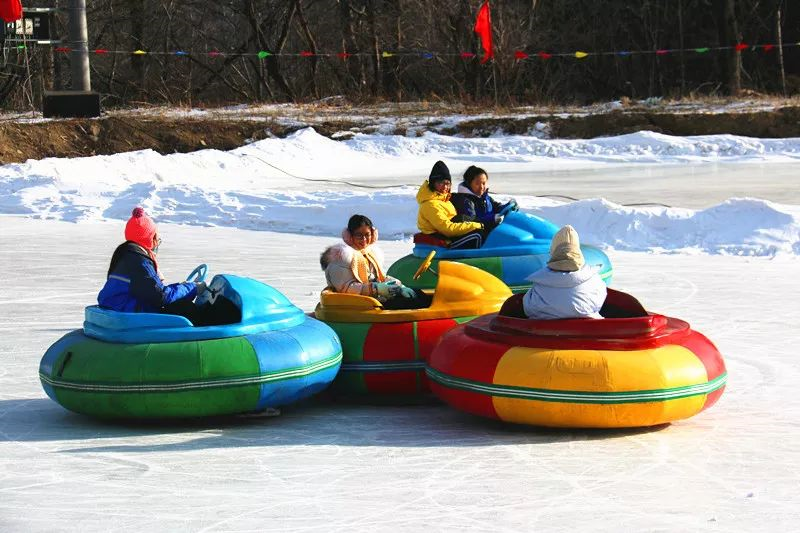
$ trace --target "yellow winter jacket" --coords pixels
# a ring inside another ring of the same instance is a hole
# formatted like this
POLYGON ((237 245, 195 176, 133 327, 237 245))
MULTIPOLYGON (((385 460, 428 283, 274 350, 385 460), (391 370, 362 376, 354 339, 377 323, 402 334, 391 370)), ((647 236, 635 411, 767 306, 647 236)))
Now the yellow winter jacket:
POLYGON ((467 222, 455 223, 450 221, 457 213, 455 208, 449 200, 450 195, 431 191, 426 180, 420 188, 416 196, 419 206, 417 224, 421 232, 428 234, 439 233, 449 238, 458 237, 483 227, 480 222, 467 222))

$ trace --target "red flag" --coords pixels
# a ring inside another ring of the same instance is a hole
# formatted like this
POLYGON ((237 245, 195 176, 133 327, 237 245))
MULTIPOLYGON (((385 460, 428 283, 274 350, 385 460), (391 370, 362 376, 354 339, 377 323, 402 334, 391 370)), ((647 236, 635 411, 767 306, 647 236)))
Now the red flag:
POLYGON ((489 2, 485 1, 478 12, 474 28, 474 32, 478 34, 480 38, 482 47, 484 51, 484 55, 480 62, 483 63, 487 62, 491 58, 493 58, 493 53, 491 29, 491 19, 490 15, 489 2))
POLYGON ((7 23, 14 22, 22 18, 22 6, 20 0, 0 0, 0 19, 7 23))

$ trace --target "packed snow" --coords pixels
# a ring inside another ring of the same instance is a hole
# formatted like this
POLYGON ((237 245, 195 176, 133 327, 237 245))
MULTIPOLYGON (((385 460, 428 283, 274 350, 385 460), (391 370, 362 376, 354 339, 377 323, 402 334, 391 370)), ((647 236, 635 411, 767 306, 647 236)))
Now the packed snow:
POLYGON ((261 141, 227 152, 211 150, 163 156, 151 151, 73 159, 51 159, 0 166, 0 453, 0 531, 492 531, 711 531, 798 530, 800 522, 797 500, 800 428, 797 281, 800 276, 800 194, 797 182, 800 139, 769 140, 722 136, 677 138, 645 132, 619 137, 574 141, 519 137, 467 139, 428 134, 418 137, 360 135, 334 142, 307 128, 288 138, 261 141), (41 354, 61 335, 82 325, 83 307, 93 303, 133 205, 143 205, 156 218, 163 240, 158 263, 168 281, 176 281, 203 261, 212 272, 246 275, 275 286, 303 310, 312 311, 324 282, 317 259, 323 248, 337 241, 341 228, 354 211, 370 215, 380 228, 387 265, 409 252, 415 225, 415 192, 437 158, 448 162, 455 180, 470 163, 485 167, 500 198, 515 197, 525 211, 577 227, 583 240, 604 246, 614 266, 613 287, 635 294, 648 309, 684 319, 715 343, 725 358, 730 381, 718 404, 692 418, 656 428, 606 431, 513 427, 463 414, 431 400, 409 405, 334 403, 325 398, 284 408, 281 416, 135 424, 95 420, 65 411, 43 393, 37 374, 41 354))

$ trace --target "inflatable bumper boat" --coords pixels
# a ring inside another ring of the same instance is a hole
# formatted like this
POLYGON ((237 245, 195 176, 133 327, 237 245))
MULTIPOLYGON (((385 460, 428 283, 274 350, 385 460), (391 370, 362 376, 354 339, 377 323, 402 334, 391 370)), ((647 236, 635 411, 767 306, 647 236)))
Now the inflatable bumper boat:
MULTIPOLYGON (((444 332, 479 315, 497 312, 512 292, 498 279, 483 271, 465 264, 443 261, 438 264, 438 271, 434 278, 437 282, 431 305, 427 308, 404 310, 385 310, 378 300, 368 296, 324 291, 314 313, 316 317, 327 324, 340 336, 343 352, 343 363, 332 389, 341 394, 397 395, 401 396, 429 392, 425 371, 425 361, 444 332)), ((419 266, 418 276, 430 268, 433 254, 419 266)))
MULTIPOLYGON (((433 236, 419 233, 414 236, 415 245, 412 253, 396 261, 388 270, 388 274, 397 278, 410 287, 424 289, 435 287, 435 277, 428 273, 415 280, 411 276, 431 251, 436 251, 435 263, 441 260, 455 261, 468 264, 490 273, 500 279, 516 293, 526 291, 531 285, 526 279, 530 274, 546 265, 549 255, 549 248, 553 237, 559 228, 547 220, 528 214, 506 210, 505 221, 490 232, 483 246, 478 249, 449 249, 443 239, 433 236)), ((587 264, 594 266, 606 283, 610 284, 613 272, 610 260, 604 252, 594 246, 580 245, 587 264)))
POLYGON ((613 428, 652 426, 690 417, 712 406, 722 394, 728 376, 721 354, 712 343, 682 320, 646 312, 634 298, 624 293, 609 289, 609 295, 601 315, 619 318, 550 320, 529 320, 521 315, 521 295, 516 295, 506 303, 500 313, 479 318, 446 333, 431 355, 426 370, 433 392, 455 408, 478 415, 514 423, 556 427, 613 428))
POLYGON ((68 410, 87 415, 112 418, 149 418, 194 417, 254 412, 295 402, 316 393, 329 385, 340 368, 342 353, 338 337, 328 326, 306 315, 277 290, 255 280, 226 274, 215 276, 197 303, 214 304, 216 298, 225 298, 238 308, 241 320, 225 325, 196 327, 183 316, 149 313, 122 313, 91 306, 86 308, 84 328, 65 335, 48 349, 40 362, 39 377, 47 395, 68 410))

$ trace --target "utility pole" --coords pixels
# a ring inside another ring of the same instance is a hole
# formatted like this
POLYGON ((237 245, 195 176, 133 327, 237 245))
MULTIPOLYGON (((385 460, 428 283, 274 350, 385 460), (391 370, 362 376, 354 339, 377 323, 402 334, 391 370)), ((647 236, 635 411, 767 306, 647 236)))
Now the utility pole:
POLYGON ((43 98, 43 116, 47 118, 54 117, 100 117, 100 94, 91 91, 90 70, 88 42, 88 31, 86 13, 86 0, 68 0, 68 41, 70 52, 71 79, 70 90, 46 91, 43 98))
POLYGON ((86 0, 69 0, 68 14, 69 18, 68 27, 71 52, 71 88, 75 91, 91 91, 88 45, 88 33, 86 15, 86 0))

